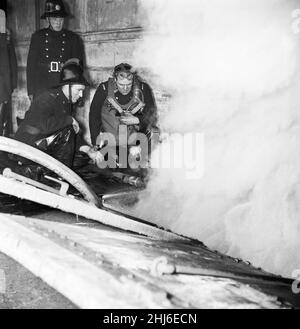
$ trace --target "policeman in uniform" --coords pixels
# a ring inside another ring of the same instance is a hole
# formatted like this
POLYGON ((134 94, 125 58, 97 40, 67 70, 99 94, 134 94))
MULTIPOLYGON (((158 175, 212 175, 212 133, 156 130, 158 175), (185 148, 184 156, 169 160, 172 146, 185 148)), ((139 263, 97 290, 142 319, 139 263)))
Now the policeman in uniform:
MULTIPOLYGON (((102 154, 86 144, 81 138, 77 138, 80 131, 78 122, 75 120, 73 106, 81 100, 84 91, 88 83, 84 77, 82 68, 78 63, 70 61, 62 69, 59 86, 45 91, 35 97, 28 112, 27 113, 16 134, 15 138, 22 142, 37 148, 52 156, 69 167, 72 167, 76 149, 87 154, 89 158, 96 162, 103 159, 102 154)), ((33 168, 32 172, 37 171, 33 168)))
POLYGON ((49 28, 39 30, 32 35, 27 64, 27 85, 28 95, 31 100, 40 92, 58 84, 62 66, 68 59, 75 58, 79 59, 82 65, 84 55, 83 46, 80 37, 76 34, 63 28, 64 22, 64 18, 68 16, 63 3, 62 0, 47 0, 45 6, 45 12, 41 18, 49 21, 49 28))

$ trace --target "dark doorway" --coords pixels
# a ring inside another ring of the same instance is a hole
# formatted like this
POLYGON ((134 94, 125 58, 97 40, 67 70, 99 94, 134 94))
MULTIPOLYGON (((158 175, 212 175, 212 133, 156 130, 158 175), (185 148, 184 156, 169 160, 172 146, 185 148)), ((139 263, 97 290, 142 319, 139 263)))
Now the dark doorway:
POLYGON ((0 0, 0 9, 5 10, 3 11, 7 12, 7 0, 0 0))

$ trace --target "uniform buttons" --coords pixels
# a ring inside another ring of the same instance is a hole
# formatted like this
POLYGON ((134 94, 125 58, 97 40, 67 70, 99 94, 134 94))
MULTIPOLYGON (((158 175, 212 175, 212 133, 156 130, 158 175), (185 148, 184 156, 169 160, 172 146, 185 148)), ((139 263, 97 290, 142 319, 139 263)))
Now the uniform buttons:
POLYGON ((65 44, 65 41, 62 41, 63 44, 65 44))
POLYGON ((47 40, 44 42, 48 43, 50 41, 47 40))
POLYGON ((49 51, 49 49, 47 48, 44 50, 49 51))
POLYGON ((46 55, 46 58, 49 58, 49 55, 46 55))
POLYGON ((63 34, 63 37, 67 36, 65 35, 67 34, 63 34))
POLYGON ((47 33, 44 35, 48 37, 50 35, 47 33))

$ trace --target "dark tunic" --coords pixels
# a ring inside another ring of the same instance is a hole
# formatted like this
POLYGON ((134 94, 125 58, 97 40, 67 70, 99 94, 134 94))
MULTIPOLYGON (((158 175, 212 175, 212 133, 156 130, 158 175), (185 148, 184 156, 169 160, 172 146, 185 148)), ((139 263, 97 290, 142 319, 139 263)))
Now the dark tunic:
POLYGON ((17 62, 14 47, 11 40, 8 40, 7 35, 0 33, 0 104, 6 101, 9 101, 12 92, 17 86, 17 62))
MULTIPOLYGON (((90 112, 89 119, 89 123, 91 135, 92 144, 96 146, 96 141, 98 136, 101 132, 105 132, 103 128, 102 119, 102 112, 103 106, 107 98, 108 94, 108 81, 99 85, 96 92, 92 102, 90 112)), ((148 130, 156 127, 157 123, 157 110, 155 100, 152 91, 150 87, 147 83, 140 82, 140 87, 143 93, 145 106, 143 110, 139 112, 135 115, 140 121, 140 127, 139 131, 142 133, 147 133, 148 130)), ((118 90, 115 94, 116 100, 122 105, 129 103, 133 96, 133 90, 127 95, 122 95, 118 90)), ((117 111, 111 111, 109 115, 111 116, 111 120, 116 120, 114 119, 120 115, 117 111)))
POLYGON ((84 55, 83 46, 80 37, 76 34, 70 31, 64 29, 60 32, 55 32, 49 28, 38 31, 32 35, 27 64, 27 87, 28 95, 35 95, 40 92, 58 85, 61 68, 64 62, 71 58, 78 58, 82 63, 84 55))
POLYGON ((69 167, 72 166, 76 148, 76 136, 72 124, 73 120, 72 115, 72 110, 70 104, 61 89, 54 89, 43 92, 34 99, 32 104, 17 132, 15 138, 22 142, 37 148, 50 155, 69 167), (51 137, 48 139, 53 139, 51 143, 44 139, 51 137))
POLYGON ((17 61, 14 47, 12 41, 6 33, 0 33, 0 135, 10 136, 9 135, 12 129, 12 125, 11 104, 11 95, 13 91, 17 86, 17 61))
POLYGON ((16 139, 32 146, 36 146, 34 143, 42 138, 50 136, 58 131, 71 125, 73 121, 70 104, 61 89, 54 89, 43 92, 35 98, 16 134, 16 139))

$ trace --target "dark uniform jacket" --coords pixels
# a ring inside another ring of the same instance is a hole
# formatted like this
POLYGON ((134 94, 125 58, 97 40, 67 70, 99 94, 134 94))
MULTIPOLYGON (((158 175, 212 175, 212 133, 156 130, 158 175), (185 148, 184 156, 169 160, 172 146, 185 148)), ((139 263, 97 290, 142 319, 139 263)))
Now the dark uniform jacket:
MULTIPOLYGON (((97 89, 91 105, 90 113, 89 118, 89 122, 92 144, 96 145, 97 138, 101 132, 105 132, 102 121, 102 114, 103 106, 108 96, 108 80, 107 82, 101 83, 97 89)), ((138 112, 135 116, 140 119, 139 131, 146 134, 149 129, 156 128, 157 122, 157 110, 155 100, 151 89, 149 85, 144 82, 140 82, 140 87, 143 93, 145 106, 143 110, 138 112)), ((133 89, 129 94, 124 96, 118 90, 115 94, 115 97, 118 103, 122 105, 129 103, 133 96, 133 89)), ((120 115, 115 111, 111 111, 111 119, 113 120, 120 115)))
POLYGON ((64 29, 60 32, 55 32, 49 28, 38 31, 32 35, 27 64, 27 87, 28 95, 35 95, 44 90, 46 90, 55 86, 59 83, 60 70, 64 62, 71 58, 77 58, 83 62, 84 52, 82 43, 80 37, 76 34, 70 31, 64 29))
POLYGON ((57 132, 62 129, 72 125, 73 119, 70 104, 61 89, 52 89, 54 90, 49 90, 42 93, 35 98, 16 134, 16 139, 32 146, 36 146, 35 142, 41 139, 49 136, 57 132))
POLYGON ((17 86, 17 62, 14 47, 11 40, 8 41, 7 34, 0 33, 0 104, 4 102, 9 100, 12 92, 17 86))

